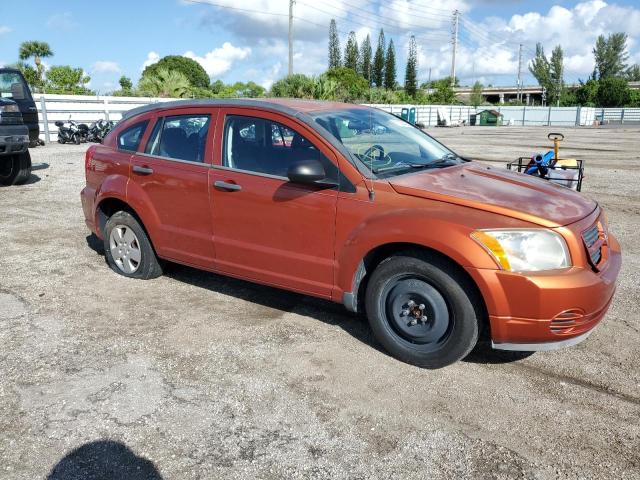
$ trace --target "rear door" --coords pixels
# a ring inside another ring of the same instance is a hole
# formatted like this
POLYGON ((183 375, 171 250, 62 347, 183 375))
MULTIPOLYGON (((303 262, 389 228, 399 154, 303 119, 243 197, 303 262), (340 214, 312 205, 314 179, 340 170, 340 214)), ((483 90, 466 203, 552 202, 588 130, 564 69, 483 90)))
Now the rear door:
POLYGON ((330 297, 333 284, 335 219, 338 188, 321 188, 316 186, 293 184, 286 177, 288 167, 293 161, 315 159, 322 162, 329 178, 337 178, 336 160, 333 152, 316 138, 313 133, 285 116, 251 109, 228 108, 221 109, 216 137, 216 164, 210 173, 212 210, 217 269, 226 273, 324 297, 330 297))
MULTIPOLYGON (((156 119, 143 151, 138 152, 133 156, 130 181, 142 190, 157 216, 158 226, 154 246, 161 257, 187 264, 207 268, 213 268, 214 251, 212 243, 212 225, 209 198, 208 173, 211 167, 211 142, 218 109, 206 108, 188 108, 163 111, 156 119)), ((131 184, 127 191, 134 193, 131 184)))

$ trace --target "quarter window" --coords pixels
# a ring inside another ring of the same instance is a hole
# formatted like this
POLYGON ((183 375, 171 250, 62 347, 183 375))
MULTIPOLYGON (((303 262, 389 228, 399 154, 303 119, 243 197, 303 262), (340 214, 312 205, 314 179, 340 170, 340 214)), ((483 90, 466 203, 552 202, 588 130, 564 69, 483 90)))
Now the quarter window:
POLYGON ((121 132, 118 136, 117 140, 118 148, 122 150, 133 151, 133 152, 137 151, 139 145, 148 123, 146 119, 145 121, 137 123, 121 132))
POLYGON ((338 175, 336 166, 328 159, 307 139, 292 129, 274 121, 252 117, 232 115, 226 117, 223 152, 223 165, 235 169, 278 176, 286 178, 289 166, 295 162, 305 160, 318 160, 323 164, 328 179, 337 180, 338 175))
POLYGON ((210 122, 210 115, 178 115, 158 119, 145 149, 145 153, 158 156, 181 160, 204 163, 206 139, 210 122))

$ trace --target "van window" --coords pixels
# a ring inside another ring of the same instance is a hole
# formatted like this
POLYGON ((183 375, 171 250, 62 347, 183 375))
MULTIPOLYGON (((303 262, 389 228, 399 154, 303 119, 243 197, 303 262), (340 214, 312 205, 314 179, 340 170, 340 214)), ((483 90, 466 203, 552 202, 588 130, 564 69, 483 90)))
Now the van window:
POLYGON ((245 116, 229 115, 225 121, 224 143, 223 150, 223 165, 235 169, 272 175, 286 178, 288 169, 291 164, 298 161, 315 159, 320 161, 324 166, 327 178, 336 180, 338 175, 336 166, 328 159, 307 139, 297 132, 277 122, 265 119, 245 116))
POLYGON ((146 147, 145 152, 151 155, 181 160, 204 163, 205 147, 210 119, 210 115, 178 115, 158 119, 146 147))
POLYGON ((147 120, 137 123, 121 132, 118 136, 117 142, 118 146, 118 149, 136 152, 137 150, 148 123, 148 119, 147 120))
POLYGON ((8 98, 14 100, 31 100, 31 96, 28 87, 20 74, 13 72, 0 72, 0 96, 3 98, 8 98))

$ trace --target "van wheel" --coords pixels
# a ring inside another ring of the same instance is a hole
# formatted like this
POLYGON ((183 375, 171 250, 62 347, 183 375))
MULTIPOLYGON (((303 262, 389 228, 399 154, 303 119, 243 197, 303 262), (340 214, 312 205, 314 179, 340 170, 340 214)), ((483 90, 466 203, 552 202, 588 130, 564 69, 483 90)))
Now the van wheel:
POLYGON ((158 278, 162 273, 162 269, 148 236, 136 218, 126 211, 118 211, 107 220, 104 231, 104 249, 107 262, 114 272, 130 278, 145 279, 158 278))
POLYGON ((0 185, 7 186, 23 184, 30 178, 32 166, 29 151, 5 157, 0 157, 0 185))
POLYGON ((446 262, 439 257, 416 251, 415 255, 405 253, 387 258, 374 270, 368 285, 365 298, 368 320, 375 336, 390 354, 404 362, 431 369, 447 366, 465 357, 474 348, 478 338, 478 321, 470 293, 474 291, 467 280, 446 262))

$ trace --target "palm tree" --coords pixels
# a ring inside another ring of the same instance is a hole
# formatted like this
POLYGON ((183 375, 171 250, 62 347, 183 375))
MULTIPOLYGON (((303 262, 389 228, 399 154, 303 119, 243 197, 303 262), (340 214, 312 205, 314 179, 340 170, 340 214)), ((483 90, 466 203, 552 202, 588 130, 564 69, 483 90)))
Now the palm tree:
POLYGON ((179 71, 160 68, 152 75, 142 77, 139 83, 139 90, 144 93, 150 96, 161 97, 184 97, 188 96, 191 90, 191 85, 187 77, 179 71))
POLYGON ((21 44, 19 50, 19 56, 20 60, 26 60, 33 56, 38 74, 38 83, 42 86, 43 74, 42 76, 44 67, 41 60, 43 58, 53 56, 53 52, 48 43, 39 41, 26 41, 21 44))

